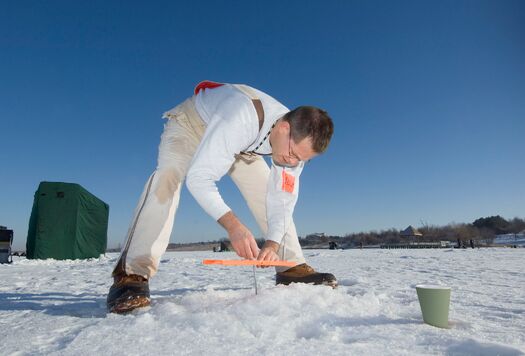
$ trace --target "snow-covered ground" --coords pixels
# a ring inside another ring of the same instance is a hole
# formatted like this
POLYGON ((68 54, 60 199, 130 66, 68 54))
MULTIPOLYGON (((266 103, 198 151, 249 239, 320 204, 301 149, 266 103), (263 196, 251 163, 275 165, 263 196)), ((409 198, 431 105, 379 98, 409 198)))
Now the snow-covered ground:
POLYGON ((152 306, 125 316, 106 314, 105 297, 111 283, 110 274, 117 257, 116 253, 90 261, 33 261, 15 257, 13 265, 0 265, 0 355, 56 354, 61 355, 182 355, 187 354, 248 355, 313 355, 321 353, 367 355, 407 354, 412 355, 436 354, 459 355, 522 355, 525 350, 525 249, 491 249, 433 250, 309 250, 305 253, 310 264, 319 270, 333 272, 339 278, 340 287, 336 289, 310 285, 275 286, 271 269, 257 270, 259 294, 254 294, 252 269, 247 267, 203 266, 200 261, 205 258, 234 258, 234 253, 192 252, 173 252, 164 255, 159 272, 150 284, 153 300, 152 306), (452 287, 450 319, 451 329, 441 329, 423 324, 415 289, 415 284, 447 284, 452 287))

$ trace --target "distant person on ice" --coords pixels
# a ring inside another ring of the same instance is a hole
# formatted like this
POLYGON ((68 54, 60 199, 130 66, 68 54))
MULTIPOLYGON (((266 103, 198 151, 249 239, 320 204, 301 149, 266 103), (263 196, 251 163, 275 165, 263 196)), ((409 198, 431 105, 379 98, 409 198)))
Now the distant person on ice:
POLYGON ((333 133, 333 124, 326 112, 316 107, 302 106, 291 111, 275 99, 261 91, 245 85, 225 84, 205 81, 196 86, 193 96, 163 115, 166 121, 160 143, 157 168, 147 182, 135 211, 121 255, 113 272, 114 282, 106 299, 109 312, 124 313, 150 304, 149 280, 157 271, 160 259, 168 245, 184 177, 188 189, 203 209, 226 230, 233 249, 241 258, 264 260, 286 260, 298 263, 294 268, 276 268, 276 283, 285 285, 295 282, 337 286, 336 278, 331 273, 319 273, 305 263, 292 216, 299 192, 299 177, 307 161, 326 150, 333 133), (241 192, 265 237, 265 245, 259 250, 252 233, 234 214, 219 194, 216 183, 228 173, 241 192), (271 155, 271 168, 263 159, 262 155, 271 155))

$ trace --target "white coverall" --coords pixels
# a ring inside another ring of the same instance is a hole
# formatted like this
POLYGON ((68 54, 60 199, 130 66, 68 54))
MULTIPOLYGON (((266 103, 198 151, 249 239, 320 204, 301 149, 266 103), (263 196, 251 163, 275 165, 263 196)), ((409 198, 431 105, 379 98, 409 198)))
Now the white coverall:
MULTIPOLYGON (((266 239, 280 243, 278 254, 281 259, 301 263, 305 263, 292 216, 299 190, 299 176, 304 166, 304 162, 293 168, 279 166, 272 162, 270 169, 261 155, 271 154, 271 147, 267 135, 276 121, 290 110, 270 96, 254 88, 243 85, 225 84, 217 88, 205 89, 164 114, 166 121, 159 146, 158 165, 144 187, 127 234, 126 243, 113 273, 137 274, 149 279, 156 273, 161 257, 168 245, 184 179, 190 192, 205 211, 216 220, 231 210, 223 200, 215 183, 228 173, 242 194, 266 239), (259 118, 252 99, 260 99, 264 112, 264 123, 259 131, 259 118), (257 154, 244 154, 255 149, 257 154)), ((281 267, 277 271, 286 270, 281 267)))

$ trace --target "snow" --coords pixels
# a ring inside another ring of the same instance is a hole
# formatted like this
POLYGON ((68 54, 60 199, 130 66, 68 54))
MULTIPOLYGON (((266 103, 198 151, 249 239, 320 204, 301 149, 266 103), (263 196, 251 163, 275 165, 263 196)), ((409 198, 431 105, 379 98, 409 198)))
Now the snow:
POLYGON ((306 250, 305 254, 310 264, 320 271, 330 271, 338 277, 341 286, 334 290, 328 287, 307 285, 275 286, 273 270, 257 269, 259 295, 254 294, 252 267, 203 266, 201 260, 207 258, 235 258, 234 253, 192 252, 169 252, 163 256, 159 272, 151 281, 152 306, 127 315, 106 314, 105 298, 111 283, 110 274, 118 254, 85 261, 28 260, 15 257, 12 265, 0 265, 0 314, 2 354, 19 355, 83 355, 202 354, 301 355, 328 352, 332 354, 413 355, 437 354, 456 355, 523 355, 525 351, 525 249, 491 249, 373 250, 306 250), (446 285, 451 287, 450 329, 441 329, 423 324, 415 288, 419 284, 446 285))

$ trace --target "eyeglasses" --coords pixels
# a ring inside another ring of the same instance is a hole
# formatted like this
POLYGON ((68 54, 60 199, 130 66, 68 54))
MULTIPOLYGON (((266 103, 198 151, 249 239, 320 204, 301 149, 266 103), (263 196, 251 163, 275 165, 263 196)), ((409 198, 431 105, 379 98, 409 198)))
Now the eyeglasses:
POLYGON ((289 134, 289 151, 288 156, 291 158, 293 158, 291 150, 291 146, 292 136, 291 131, 291 127, 290 125, 289 134))
POLYGON ((283 157, 278 160, 273 160, 274 164, 278 166, 292 168, 297 167, 302 161, 304 165, 311 161, 309 159, 305 161, 300 158, 296 153, 292 151, 292 133, 291 126, 289 126, 288 149, 288 155, 285 155, 281 154, 278 156, 283 157))
POLYGON ((289 165, 290 167, 294 167, 298 165, 301 160, 294 152, 293 153, 291 148, 292 136, 292 129, 290 124, 289 135, 289 150, 288 157, 290 161, 294 161, 298 162, 294 165, 289 165))

